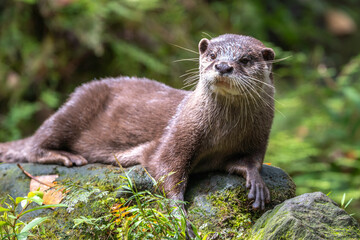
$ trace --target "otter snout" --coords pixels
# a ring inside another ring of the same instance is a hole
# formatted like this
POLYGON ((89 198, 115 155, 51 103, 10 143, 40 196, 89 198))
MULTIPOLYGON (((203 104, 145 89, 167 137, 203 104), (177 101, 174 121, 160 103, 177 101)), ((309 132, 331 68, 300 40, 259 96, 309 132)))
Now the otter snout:
POLYGON ((233 72, 234 68, 231 66, 226 62, 221 62, 217 64, 215 64, 214 68, 215 66, 216 71, 218 71, 220 75, 229 74, 233 72))

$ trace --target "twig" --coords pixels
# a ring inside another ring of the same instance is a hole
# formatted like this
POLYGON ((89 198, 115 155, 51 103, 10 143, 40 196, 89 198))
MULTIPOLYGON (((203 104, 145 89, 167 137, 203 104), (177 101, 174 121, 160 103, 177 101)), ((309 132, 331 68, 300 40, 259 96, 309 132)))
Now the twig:
POLYGON ((35 177, 31 175, 31 174, 24 170, 22 166, 19 164, 16 165, 22 170, 22 171, 25 175, 41 184, 42 184, 49 187, 49 188, 54 187, 50 185, 39 180, 35 177))

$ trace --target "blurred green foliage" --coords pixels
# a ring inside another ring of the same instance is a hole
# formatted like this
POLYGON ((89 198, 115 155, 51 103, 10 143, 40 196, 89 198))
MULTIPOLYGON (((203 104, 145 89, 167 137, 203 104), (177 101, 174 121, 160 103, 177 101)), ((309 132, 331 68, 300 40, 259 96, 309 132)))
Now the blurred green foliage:
POLYGON ((69 93, 80 84, 95 78, 124 75, 152 78, 176 87, 183 87, 181 76, 188 69, 197 67, 197 62, 173 62, 180 59, 196 58, 197 54, 179 48, 175 45, 197 51, 197 42, 204 37, 215 36, 228 32, 254 36, 274 48, 278 59, 284 59, 274 65, 278 101, 276 116, 265 162, 269 162, 286 170, 295 180, 299 194, 313 191, 332 192, 331 197, 340 202, 343 193, 354 200, 347 210, 355 213, 355 217, 360 218, 360 47, 360 33, 355 29, 360 26, 360 6, 357 0, 335 1, 320 0, 316 1, 302 0, 289 1, 233 0, 217 1, 207 0, 1 0, 0 5, 0 141, 12 140, 29 135, 53 112, 65 101, 69 93), (331 27, 331 20, 336 23, 343 22, 342 28, 349 31, 341 32, 331 27), (336 15, 334 11, 350 19, 350 23, 336 15))

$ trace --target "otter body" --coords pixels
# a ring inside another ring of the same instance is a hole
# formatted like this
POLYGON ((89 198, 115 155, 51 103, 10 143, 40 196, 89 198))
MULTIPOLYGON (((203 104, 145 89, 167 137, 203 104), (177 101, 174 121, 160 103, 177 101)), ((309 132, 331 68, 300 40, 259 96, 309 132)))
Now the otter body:
POLYGON ((28 138, 12 142, 0 144, 0 161, 13 162, 57 163, 68 166, 85 164, 89 162, 94 163, 117 164, 116 158, 125 168, 139 163, 147 168, 151 175, 157 179, 174 171, 163 184, 169 198, 183 200, 185 190, 189 174, 203 171, 220 170, 242 175, 246 178, 247 186, 250 190, 249 198, 254 199, 253 208, 262 208, 270 199, 270 194, 259 173, 265 154, 274 112, 274 90, 271 69, 274 52, 252 37, 229 34, 225 34, 211 40, 202 39, 199 44, 200 78, 194 91, 178 90, 148 79, 123 77, 90 82, 76 89, 67 102, 37 130, 35 134, 28 138))

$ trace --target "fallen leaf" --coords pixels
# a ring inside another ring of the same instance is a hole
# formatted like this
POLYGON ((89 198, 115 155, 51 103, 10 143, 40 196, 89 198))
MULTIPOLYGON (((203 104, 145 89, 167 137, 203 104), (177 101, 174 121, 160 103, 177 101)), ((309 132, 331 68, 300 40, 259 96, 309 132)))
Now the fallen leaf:
POLYGON ((39 176, 33 177, 37 180, 31 179, 30 184, 30 191, 43 191, 44 193, 43 200, 43 204, 46 205, 59 204, 65 196, 67 194, 62 190, 64 189, 54 188, 56 185, 55 178, 56 180, 59 176, 58 175, 46 175, 42 176, 39 176))
POLYGON ((65 196, 66 195, 63 189, 53 189, 53 188, 48 190, 44 193, 43 200, 43 204, 46 205, 59 204, 65 196))
POLYGON ((56 175, 42 175, 44 176, 39 176, 33 177, 37 179, 35 180, 33 179, 31 179, 30 184, 30 191, 37 191, 39 190, 44 192, 51 187, 55 186, 55 184, 53 182, 60 176, 56 175), (46 184, 48 185, 41 184, 40 181, 41 182, 46 184))

